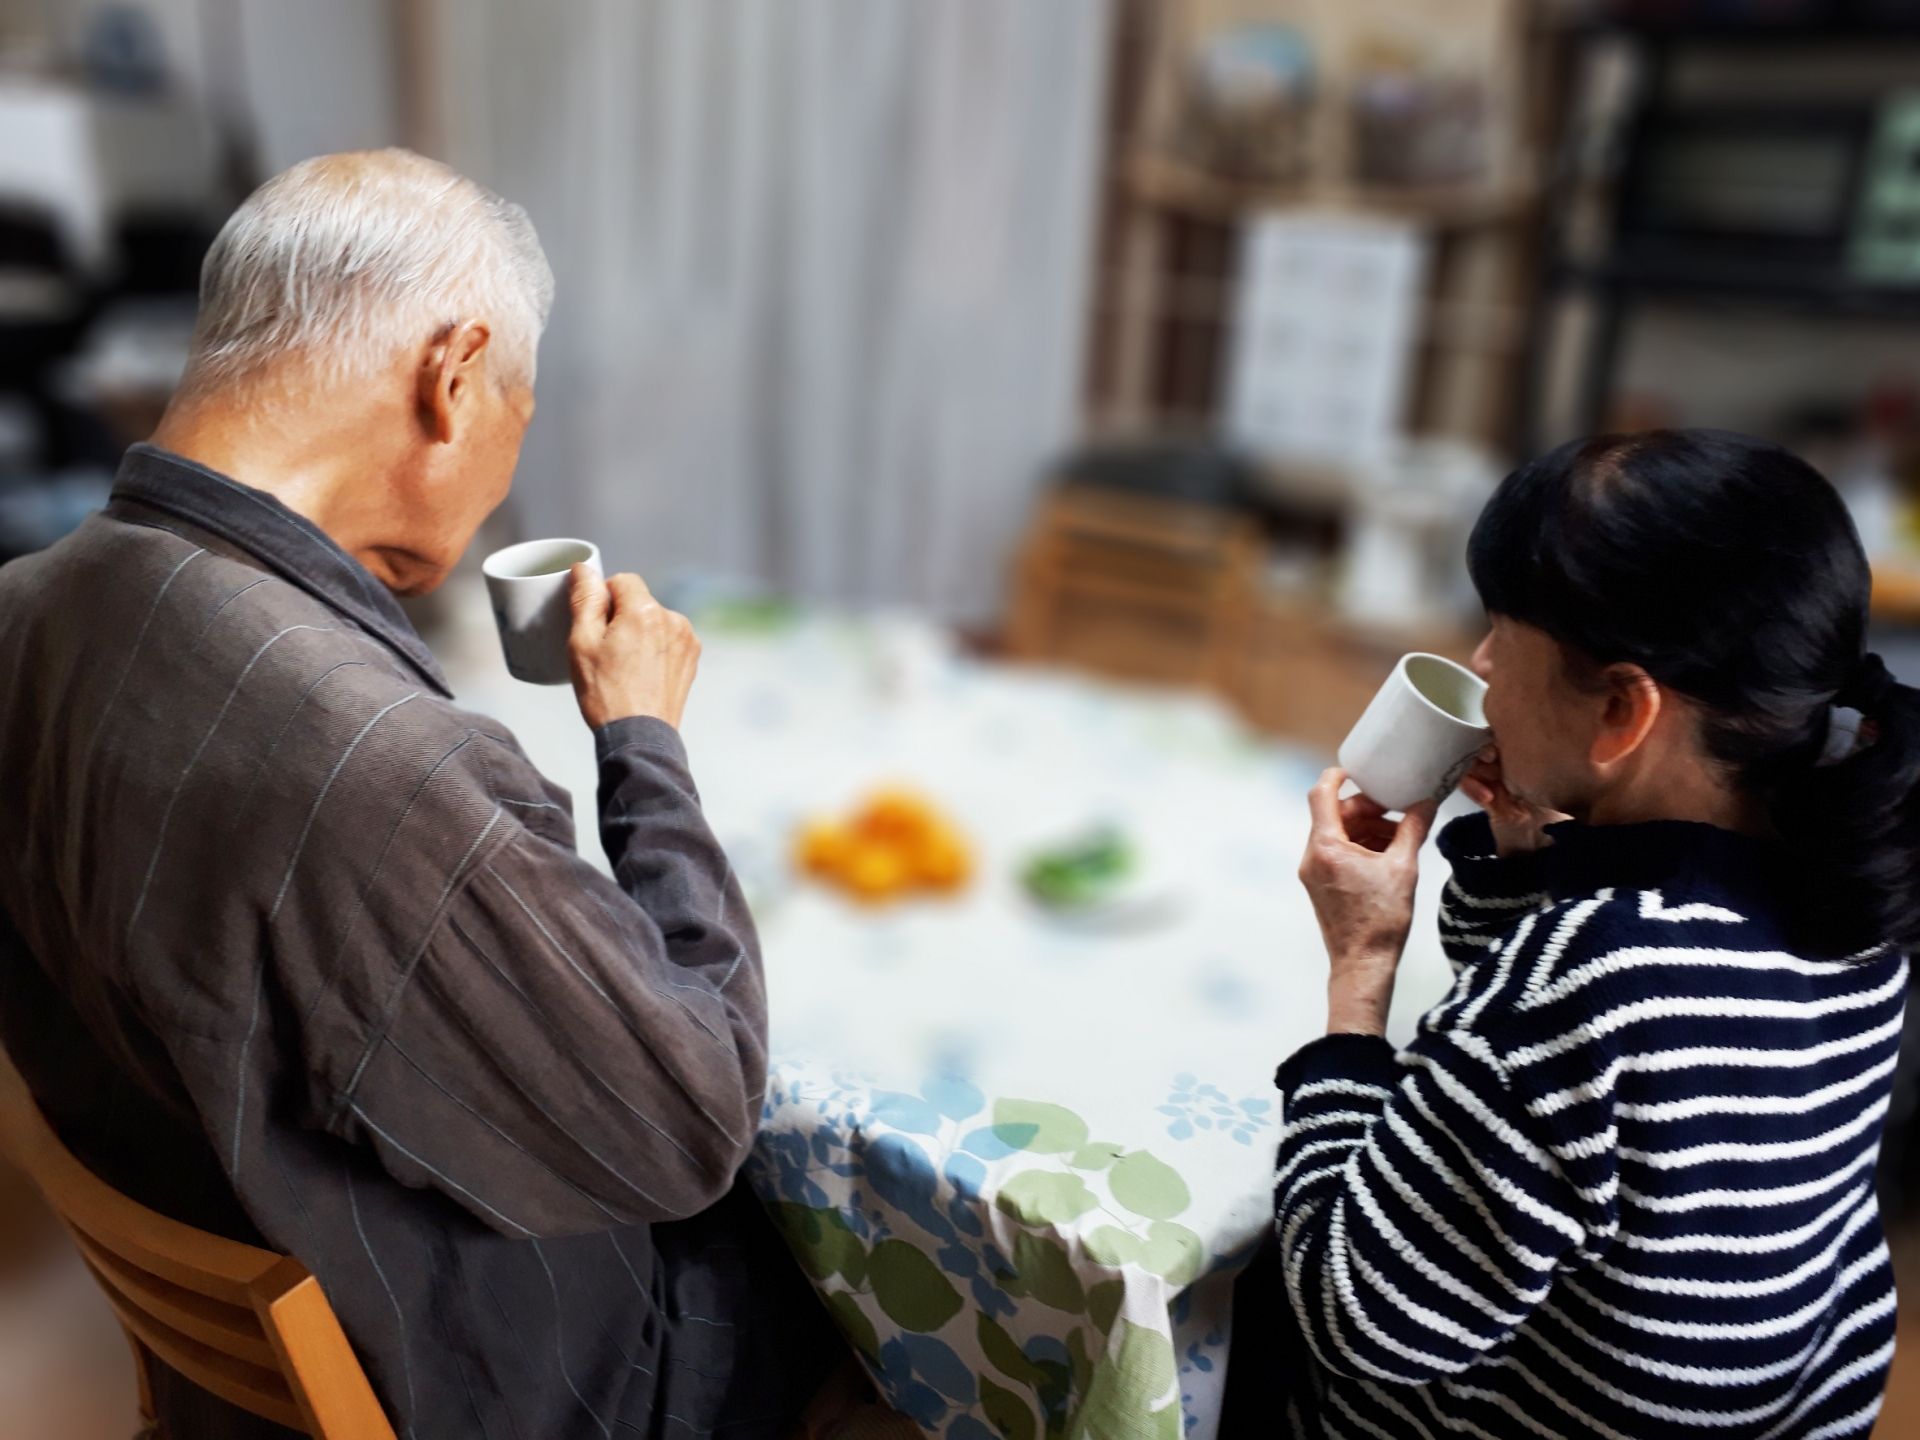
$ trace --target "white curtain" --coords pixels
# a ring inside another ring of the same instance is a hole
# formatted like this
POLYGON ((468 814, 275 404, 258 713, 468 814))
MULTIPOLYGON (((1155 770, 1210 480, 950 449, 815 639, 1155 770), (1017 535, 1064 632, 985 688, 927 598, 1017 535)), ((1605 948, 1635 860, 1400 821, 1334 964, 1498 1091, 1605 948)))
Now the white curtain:
POLYGON ((542 351, 538 415, 521 468, 521 513, 530 532, 589 535, 616 565, 749 576, 801 595, 848 602, 915 603, 960 620, 995 612, 1040 467, 1075 436, 1107 45, 1107 0, 469 0, 443 8, 450 160, 530 209, 557 273, 560 298, 542 351))

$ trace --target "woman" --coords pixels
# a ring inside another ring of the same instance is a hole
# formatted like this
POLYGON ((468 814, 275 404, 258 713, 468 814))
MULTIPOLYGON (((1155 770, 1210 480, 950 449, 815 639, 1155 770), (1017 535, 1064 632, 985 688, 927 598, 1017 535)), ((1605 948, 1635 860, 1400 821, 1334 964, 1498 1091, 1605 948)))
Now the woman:
POLYGON ((1312 794, 1314 827, 1302 868, 1331 956, 1329 1034, 1290 1057, 1277 1078, 1286 1102, 1268 1276, 1313 1358, 1274 1366, 1237 1345, 1233 1370, 1281 1376, 1297 1434, 1354 1435, 1838 1437, 1871 1430, 1892 1351, 1894 1292, 1872 1181, 1906 993, 1905 949, 1920 940, 1919 693, 1895 684, 1863 646, 1870 578, 1845 507, 1819 474, 1777 445, 1721 432, 1683 431, 1606 437, 1567 446, 1507 478, 1473 531, 1468 564, 1493 626, 1475 657, 1495 741, 1462 787, 1486 812, 1451 824, 1438 843, 1452 865, 1440 926, 1458 981, 1402 1053, 1381 1038, 1431 806, 1392 823, 1329 770, 1312 794))

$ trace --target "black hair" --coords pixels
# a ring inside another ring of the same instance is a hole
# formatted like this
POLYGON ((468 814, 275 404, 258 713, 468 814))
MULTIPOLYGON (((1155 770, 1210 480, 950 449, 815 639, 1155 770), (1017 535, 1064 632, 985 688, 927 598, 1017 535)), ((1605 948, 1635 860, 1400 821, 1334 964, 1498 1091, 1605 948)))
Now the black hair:
POLYGON ((1507 476, 1477 521, 1468 546, 1469 571, 1487 611, 1533 626, 1596 665, 1629 662, 1701 706, 1705 747, 1759 805, 1792 858, 1790 920, 1805 942, 1826 954, 1851 954, 1885 943, 1913 949, 1920 938, 1920 692, 1894 683, 1876 657, 1863 654, 1871 586, 1869 565, 1844 503, 1824 477, 1785 448, 1754 437, 1712 430, 1666 430, 1596 437, 1567 444, 1507 476), (1862 743, 1840 762, 1821 764, 1835 704, 1863 711, 1862 743))

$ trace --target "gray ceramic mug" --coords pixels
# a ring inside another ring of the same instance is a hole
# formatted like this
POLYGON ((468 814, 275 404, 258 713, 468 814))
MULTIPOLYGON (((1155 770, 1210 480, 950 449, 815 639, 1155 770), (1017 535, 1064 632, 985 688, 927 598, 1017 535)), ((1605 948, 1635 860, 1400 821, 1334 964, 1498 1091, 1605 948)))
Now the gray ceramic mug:
POLYGON ((583 540, 562 538, 530 541, 504 548, 487 557, 482 567, 510 675, 528 683, 555 685, 569 683, 568 644, 572 618, 569 600, 569 575, 572 565, 584 562, 600 570, 600 555, 596 546, 583 540))

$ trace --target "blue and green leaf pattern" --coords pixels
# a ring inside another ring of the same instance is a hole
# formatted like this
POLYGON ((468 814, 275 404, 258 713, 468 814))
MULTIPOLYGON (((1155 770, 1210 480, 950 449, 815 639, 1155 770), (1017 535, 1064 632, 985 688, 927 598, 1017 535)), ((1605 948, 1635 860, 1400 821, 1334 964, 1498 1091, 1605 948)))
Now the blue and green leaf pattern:
MULTIPOLYGON (((891 1402, 931 1434, 964 1440, 1174 1440, 1183 1435, 1181 1378, 1225 1363, 1224 1327, 1208 1328, 1176 1357, 1173 1310, 1211 1263, 1201 1236, 1181 1221, 1193 1202, 1188 1180, 1168 1157, 1102 1137, 1072 1110, 1039 1100, 987 1096, 961 1077, 934 1074, 914 1092, 869 1087, 861 1078, 787 1065, 776 1068, 748 1173, 801 1263, 891 1402)), ((1171 1103, 1211 1105, 1217 1092, 1181 1075, 1171 1103)), ((1226 1134, 1272 1124, 1258 1109, 1236 1108, 1226 1134)), ((1225 1279, 1241 1256, 1211 1264, 1225 1279)))

